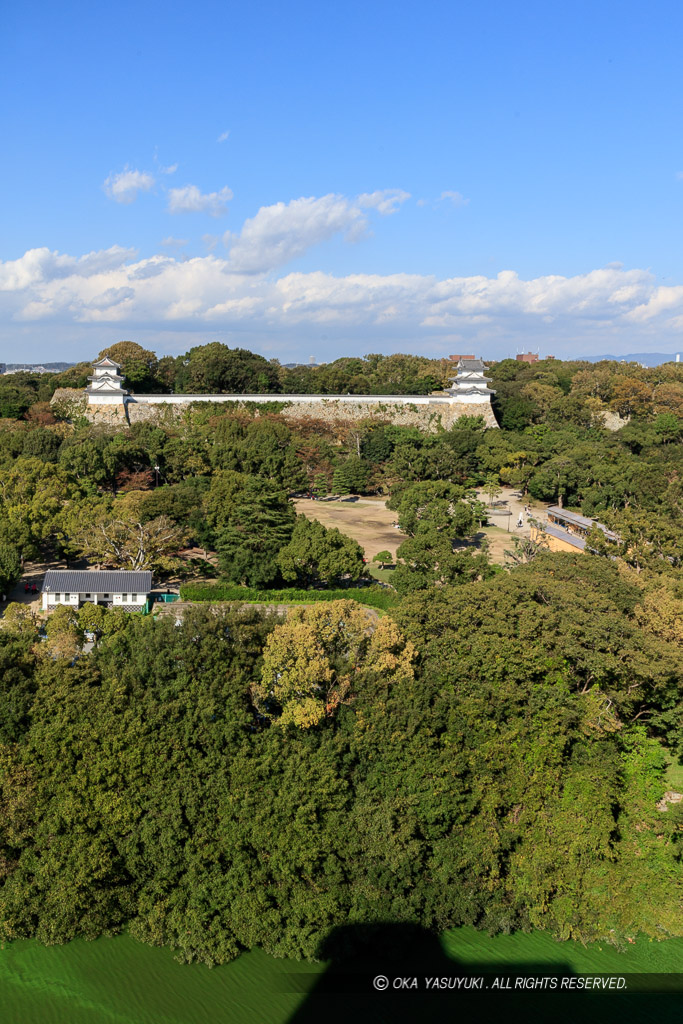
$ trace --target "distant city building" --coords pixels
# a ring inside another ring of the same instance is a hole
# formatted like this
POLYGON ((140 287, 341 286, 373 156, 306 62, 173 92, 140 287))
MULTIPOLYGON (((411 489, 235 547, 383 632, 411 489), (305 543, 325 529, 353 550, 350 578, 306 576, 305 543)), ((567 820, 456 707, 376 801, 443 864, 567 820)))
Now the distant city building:
POLYGON ((107 607, 119 606, 132 611, 140 611, 144 606, 152 589, 152 575, 151 571, 50 570, 46 572, 42 588, 42 607, 44 611, 51 611, 60 604, 79 609, 85 603, 101 604, 107 607))
MULTIPOLYGON (((524 354, 517 354, 515 358, 519 361, 527 363, 534 363, 539 361, 540 357, 538 353, 529 352, 524 354)), ((547 361, 554 360, 556 357, 552 355, 548 355, 543 358, 547 361)))
POLYGON ((458 362, 462 360, 472 360, 476 357, 472 354, 462 355, 464 354, 456 354, 454 355, 450 355, 449 358, 451 361, 458 362))
POLYGON ((61 372, 59 370, 46 367, 41 364, 21 364, 23 365, 10 364, 9 368, 4 364, 0 364, 0 373, 7 375, 18 373, 32 373, 36 374, 55 373, 61 372))

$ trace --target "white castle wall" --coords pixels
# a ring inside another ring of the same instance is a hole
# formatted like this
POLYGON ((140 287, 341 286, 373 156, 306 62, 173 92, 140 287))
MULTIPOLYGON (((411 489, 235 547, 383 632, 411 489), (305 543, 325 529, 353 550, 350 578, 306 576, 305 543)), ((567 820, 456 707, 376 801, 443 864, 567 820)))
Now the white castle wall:
MULTIPOLYGON (((251 394, 175 395, 128 395, 124 400, 127 405, 132 403, 153 405, 170 404, 186 404, 198 402, 222 403, 227 402, 251 403, 288 402, 317 405, 330 402, 349 405, 362 404, 375 406, 390 405, 440 405, 447 407, 457 404, 481 405, 483 401, 489 404, 481 394, 459 395, 457 397, 425 395, 339 395, 251 394)), ((104 396, 90 394, 87 401, 90 405, 102 403, 104 396)))

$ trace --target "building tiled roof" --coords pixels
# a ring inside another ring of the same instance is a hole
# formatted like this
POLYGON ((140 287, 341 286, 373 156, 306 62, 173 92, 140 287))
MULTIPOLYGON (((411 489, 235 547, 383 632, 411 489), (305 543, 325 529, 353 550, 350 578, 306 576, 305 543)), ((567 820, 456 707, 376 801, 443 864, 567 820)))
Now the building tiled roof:
POLYGON ((571 524, 582 528, 588 530, 594 525, 598 527, 609 539, 617 541, 617 535, 602 524, 595 520, 567 510, 558 506, 549 506, 546 512, 571 524))
POLYGON ((544 525, 544 529, 546 533, 565 542, 578 549, 583 550, 586 548, 586 540, 581 537, 562 530, 551 525, 544 525))
POLYGON ((121 364, 119 364, 107 356, 102 359, 94 363, 93 366, 113 366, 119 369, 121 368, 121 364))
POLYGON ((152 573, 148 571, 52 570, 47 570, 41 592, 94 593, 100 594, 109 593, 149 593, 152 588, 152 573))
POLYGON ((467 371, 483 371, 487 368, 482 360, 477 358, 464 358, 459 361, 459 369, 467 371))

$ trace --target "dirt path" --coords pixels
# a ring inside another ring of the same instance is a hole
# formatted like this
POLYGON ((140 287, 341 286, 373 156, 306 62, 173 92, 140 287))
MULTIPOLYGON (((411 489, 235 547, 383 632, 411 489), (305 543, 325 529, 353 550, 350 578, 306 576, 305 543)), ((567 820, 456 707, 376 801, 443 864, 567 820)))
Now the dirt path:
MULTIPOLYGON (((513 488, 503 487, 492 508, 489 512, 489 525, 476 536, 480 539, 487 538, 489 543, 490 560, 503 565, 505 561, 505 550, 512 550, 514 537, 530 537, 530 524, 524 511, 525 507, 529 508, 532 517, 544 522, 546 518, 546 506, 539 503, 534 503, 531 498, 523 498, 520 492, 513 488), (524 524, 520 527, 516 526, 521 515, 524 524)), ((488 506, 489 500, 483 490, 478 489, 478 498, 488 506)))
POLYGON ((6 596, 6 602, 0 603, 0 609, 4 610, 9 602, 29 605, 34 613, 40 613, 41 607, 41 589, 45 572, 49 569, 62 569, 66 567, 65 563, 60 562, 56 563, 26 562, 23 568, 22 575, 19 581, 6 596), (29 588, 36 586, 36 593, 26 592, 24 587, 28 584, 29 588))

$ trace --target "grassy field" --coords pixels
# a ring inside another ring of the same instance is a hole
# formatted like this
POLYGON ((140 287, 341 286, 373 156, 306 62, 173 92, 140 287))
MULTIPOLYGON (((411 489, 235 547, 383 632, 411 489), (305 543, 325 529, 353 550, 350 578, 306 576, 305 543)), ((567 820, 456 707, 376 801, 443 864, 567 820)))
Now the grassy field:
MULTIPOLYGON (((372 977, 382 956, 353 978, 356 995, 340 992, 309 996, 325 975, 327 966, 272 958, 257 949, 222 967, 210 969, 202 965, 179 965, 168 949, 145 946, 125 935, 93 942, 78 940, 63 946, 44 947, 33 941, 19 941, 0 950, 0 1000, 2 1024, 251 1024, 283 1024, 316 1020, 370 1022, 461 1019, 462 995, 442 991, 422 1005, 420 994, 408 993, 399 1005, 390 994, 372 992, 372 977)), ((440 945, 433 941, 433 971, 441 975, 466 969, 503 975, 531 966, 543 974, 562 972, 665 973, 679 971, 683 962, 683 938, 656 943, 642 938, 623 952, 604 945, 582 946, 576 943, 558 943, 545 933, 516 934, 490 937, 469 927, 446 932, 440 945)), ((663 1011, 670 1015, 680 1003, 679 996, 599 994, 600 1012, 590 1012, 591 993, 557 993, 552 1020, 658 1022, 663 1011)), ((529 1013, 541 1021, 551 1018, 538 1014, 540 993, 521 991, 502 995, 504 1014, 529 1013)), ((499 1019, 483 1015, 485 994, 473 994, 479 1020, 499 1019)))
POLYGON ((683 764, 680 764, 674 757, 670 755, 665 778, 666 788, 680 793, 683 792, 683 764))
POLYGON ((367 565, 367 567, 370 575, 377 581, 391 585, 394 571, 393 567, 381 569, 377 563, 367 565))

